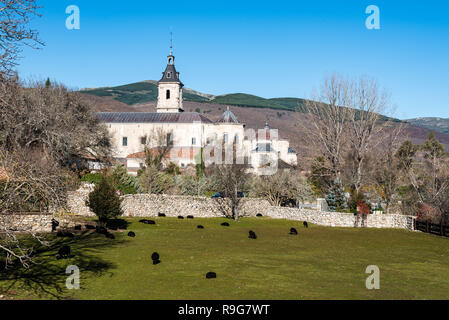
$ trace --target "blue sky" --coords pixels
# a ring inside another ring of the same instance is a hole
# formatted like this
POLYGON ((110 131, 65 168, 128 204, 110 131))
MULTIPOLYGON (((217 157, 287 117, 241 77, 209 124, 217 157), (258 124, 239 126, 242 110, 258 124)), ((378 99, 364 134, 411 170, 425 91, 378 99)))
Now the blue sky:
POLYGON ((25 49, 19 68, 21 77, 43 79, 49 77, 73 88, 111 86, 151 79, 158 81, 165 66, 169 45, 169 32, 173 29, 176 66, 186 87, 207 93, 220 94, 243 92, 265 97, 307 97, 326 75, 335 72, 354 77, 366 74, 377 78, 381 84, 390 90, 398 118, 430 116, 449 117, 449 2, 444 0, 412 1, 350 1, 327 1, 323 0, 305 1, 269 1, 149 1, 62 0, 54 1, 41 1, 43 17, 32 22, 46 45, 41 51, 25 49), (69 4, 80 7, 81 30, 69 30, 65 28, 66 8, 69 4), (368 30, 365 26, 366 15, 365 10, 368 5, 377 5, 380 10, 380 30, 368 30))

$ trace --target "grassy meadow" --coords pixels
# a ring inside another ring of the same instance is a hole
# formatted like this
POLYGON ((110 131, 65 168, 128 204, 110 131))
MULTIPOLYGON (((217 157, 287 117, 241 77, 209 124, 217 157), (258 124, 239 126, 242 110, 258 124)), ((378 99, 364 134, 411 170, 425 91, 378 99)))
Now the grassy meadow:
POLYGON ((306 230, 301 222, 263 218, 244 218, 238 223, 220 218, 194 219, 156 218, 156 225, 139 224, 138 219, 128 219, 127 231, 114 232, 115 240, 90 231, 79 235, 72 239, 47 236, 53 242, 50 248, 38 247, 35 252, 37 264, 27 271, 18 266, 0 270, 0 291, 6 299, 449 299, 449 239, 421 233, 390 229, 333 228, 311 225, 306 230), (368 276, 365 272, 367 265, 377 265, 380 269, 380 290, 366 290, 365 281, 368 276), (64 269, 69 265, 77 265, 80 270, 80 290, 68 290, 65 285, 67 275, 64 269), (58 248, 65 244, 71 245, 73 258, 59 260, 55 258, 58 248), (152 265, 151 254, 156 251, 160 254, 161 264, 152 265), (247 238, 249 229, 255 231, 259 237, 255 240, 247 238), (205 274, 210 271, 217 272, 217 279, 206 279, 205 274), (299 236, 288 235, 291 227, 298 228, 299 236), (127 236, 128 231, 134 231, 137 237, 133 238, 127 236), (220 226, 223 221, 229 221, 230 227, 220 226), (205 229, 196 229, 197 224, 203 225, 205 229))

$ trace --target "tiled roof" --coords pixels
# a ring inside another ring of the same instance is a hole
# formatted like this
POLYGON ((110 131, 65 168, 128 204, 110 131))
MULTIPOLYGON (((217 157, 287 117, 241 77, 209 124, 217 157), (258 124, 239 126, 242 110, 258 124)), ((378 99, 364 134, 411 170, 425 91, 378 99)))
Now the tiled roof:
POLYGON ((101 121, 107 123, 192 123, 196 122, 207 123, 213 123, 210 119, 196 112, 168 113, 161 113, 139 112, 97 112, 97 118, 101 121))

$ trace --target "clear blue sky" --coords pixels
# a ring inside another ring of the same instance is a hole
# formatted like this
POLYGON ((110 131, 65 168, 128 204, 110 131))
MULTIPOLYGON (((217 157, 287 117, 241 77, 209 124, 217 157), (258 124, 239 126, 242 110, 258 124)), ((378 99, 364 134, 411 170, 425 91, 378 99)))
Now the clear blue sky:
POLYGON ((449 4, 447 0, 407 1, 398 0, 342 1, 319 0, 309 1, 248 1, 242 0, 210 1, 165 1, 41 0, 43 17, 32 22, 47 45, 40 51, 25 50, 19 68, 21 78, 55 79, 73 88, 93 87, 118 85, 150 79, 158 81, 165 66, 169 43, 169 31, 173 29, 176 66, 186 87, 212 94, 244 92, 265 97, 308 97, 326 74, 336 72, 350 76, 368 75, 376 77, 380 83, 391 91, 393 101, 397 107, 396 116, 402 118, 425 116, 449 117, 449 4), (66 7, 73 4, 81 9, 81 30, 66 30, 66 7), (380 8, 381 30, 369 30, 365 27, 366 7, 373 4, 380 8))

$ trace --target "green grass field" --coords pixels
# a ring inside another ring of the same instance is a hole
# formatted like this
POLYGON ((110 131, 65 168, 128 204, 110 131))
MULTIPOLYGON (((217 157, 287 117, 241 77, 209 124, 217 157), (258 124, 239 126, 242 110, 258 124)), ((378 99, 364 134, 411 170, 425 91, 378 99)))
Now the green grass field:
POLYGON ((145 225, 132 218, 126 232, 115 233, 116 239, 112 240, 98 234, 85 234, 72 239, 59 239, 52 236, 54 243, 51 251, 41 249, 36 252, 37 261, 42 262, 28 271, 18 268, 0 271, 0 289, 7 298, 20 299, 255 299, 449 299, 449 239, 403 230, 390 230, 343 228, 330 228, 311 225, 308 229, 302 228, 302 223, 283 220, 247 218, 237 223, 230 221, 231 227, 219 226, 224 219, 207 219, 181 220, 170 218, 157 218, 157 225, 145 225), (81 271, 81 290, 68 290, 65 286, 65 268, 69 265, 77 265, 81 271), (380 269, 380 290, 367 290, 365 285, 367 265, 377 265, 380 269), (70 243, 74 257, 66 260, 55 260, 57 249, 64 243, 70 243), (161 264, 153 265, 150 256, 155 250, 161 254, 161 264), (216 271, 218 278, 209 280, 205 279, 207 271, 216 271), (254 230, 258 236, 257 240, 248 239, 248 230, 254 230), (297 227, 300 236, 288 235, 290 227, 297 227), (136 238, 126 237, 129 230, 136 232, 136 238), (195 227, 200 223, 206 228, 201 230, 195 227))

